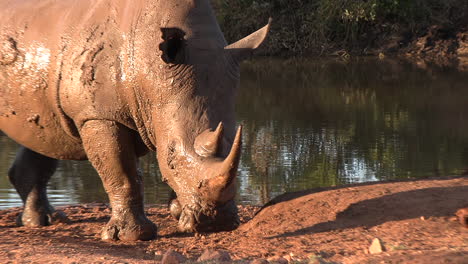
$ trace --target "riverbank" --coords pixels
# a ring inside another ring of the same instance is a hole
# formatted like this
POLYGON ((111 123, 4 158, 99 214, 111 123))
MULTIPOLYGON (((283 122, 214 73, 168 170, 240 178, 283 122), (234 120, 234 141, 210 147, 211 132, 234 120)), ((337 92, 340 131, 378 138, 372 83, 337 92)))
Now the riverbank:
POLYGON ((454 219, 454 213, 460 208, 468 206, 468 177, 457 177, 381 183, 372 183, 317 189, 280 195, 262 208, 247 206, 240 207, 242 226, 235 231, 197 235, 177 233, 175 222, 165 207, 147 207, 147 214, 158 226, 158 237, 155 241, 137 242, 104 242, 99 239, 100 230, 109 218, 110 209, 104 204, 87 204, 62 207, 70 219, 70 223, 38 228, 15 227, 14 222, 21 209, 15 208, 0 211, 0 263, 7 263, 53 263, 159 263, 167 250, 172 249, 184 255, 192 264, 207 249, 226 250, 234 263, 246 263, 259 258, 285 261, 292 263, 409 263, 440 263, 446 260, 450 263, 462 263, 468 256, 468 230, 454 219), (381 254, 369 249, 371 242, 377 238, 381 243, 381 254))
POLYGON ((400 1, 380 0, 361 1, 329 0, 306 1, 256 0, 235 1, 229 0, 213 0, 218 19, 228 41, 233 42, 243 37, 264 25, 270 16, 274 19, 271 32, 262 54, 277 56, 339 56, 345 58, 351 56, 394 56, 407 58, 418 63, 432 63, 442 66, 456 66, 462 70, 468 69, 468 1, 452 0, 447 1, 433 0, 400 1))

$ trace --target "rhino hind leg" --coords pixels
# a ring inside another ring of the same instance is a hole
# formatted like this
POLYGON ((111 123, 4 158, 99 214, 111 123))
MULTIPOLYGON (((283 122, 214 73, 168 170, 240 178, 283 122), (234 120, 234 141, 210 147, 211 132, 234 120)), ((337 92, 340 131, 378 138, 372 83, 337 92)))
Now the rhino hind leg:
POLYGON ((55 210, 48 201, 46 187, 48 181, 56 169, 58 161, 54 159, 44 156, 22 146, 17 153, 15 160, 8 173, 9 179, 19 194, 24 204, 24 209, 17 219, 17 225, 32 226, 30 227, 44 226, 60 222, 68 222, 66 216, 63 212, 55 210))
POLYGON ((155 238, 157 229, 155 224, 150 221, 146 216, 144 210, 142 177, 141 173, 138 169, 138 161, 136 147, 136 135, 127 128, 113 121, 99 120, 89 120, 81 129, 80 134, 83 140, 83 144, 89 160, 97 171, 101 178, 105 189, 109 197, 112 213, 111 218, 104 228, 101 235, 103 240, 123 240, 127 241, 142 240, 150 240, 155 238))

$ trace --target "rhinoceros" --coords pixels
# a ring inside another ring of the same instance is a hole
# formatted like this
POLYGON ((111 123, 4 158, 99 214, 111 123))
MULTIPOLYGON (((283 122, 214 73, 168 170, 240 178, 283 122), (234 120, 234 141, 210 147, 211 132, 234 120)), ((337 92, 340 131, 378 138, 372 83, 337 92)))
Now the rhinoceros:
POLYGON ((24 203, 24 209, 17 222, 26 226, 42 226, 67 219, 64 213, 54 209, 49 203, 46 192, 47 182, 56 169, 58 160, 89 160, 98 173, 107 192, 112 210, 111 217, 101 233, 102 239, 119 240, 150 240, 156 237, 157 226, 147 218, 144 211, 142 177, 138 167, 138 158, 150 151, 156 151, 158 164, 163 178, 177 195, 170 207, 172 215, 178 219, 178 229, 187 232, 202 232, 234 229, 239 223, 235 201, 236 190, 235 181, 241 150, 241 126, 236 130, 234 102, 239 83, 239 63, 257 52, 267 35, 271 20, 263 28, 228 46, 208 0, 27 0, 23 1, 0 0, 0 130, 21 145, 8 175, 24 203))

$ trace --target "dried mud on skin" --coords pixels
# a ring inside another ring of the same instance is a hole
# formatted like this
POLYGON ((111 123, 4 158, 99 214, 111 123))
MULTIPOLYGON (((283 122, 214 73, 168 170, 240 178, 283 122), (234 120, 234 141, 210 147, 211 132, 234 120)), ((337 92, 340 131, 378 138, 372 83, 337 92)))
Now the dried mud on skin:
POLYGON ((235 263, 246 263, 250 260, 278 256, 287 256, 291 259, 305 263, 314 258, 337 263, 444 263, 468 263, 468 229, 452 218, 458 209, 468 206, 468 177, 454 178, 353 185, 336 188, 319 189, 285 194, 274 199, 263 208, 248 206, 239 206, 242 224, 236 231, 193 235, 176 232, 177 223, 164 207, 147 207, 147 213, 150 219, 158 225, 158 238, 152 241, 134 242, 106 242, 100 240, 100 231, 109 218, 110 209, 104 204, 86 204, 60 208, 68 214, 72 223, 36 228, 15 227, 15 220, 21 209, 17 208, 0 211, 0 263, 74 263, 159 263, 164 252, 169 249, 177 250, 194 262, 207 249, 226 249, 235 263), (379 254, 369 254, 368 249, 374 238, 379 238, 385 250, 379 254))

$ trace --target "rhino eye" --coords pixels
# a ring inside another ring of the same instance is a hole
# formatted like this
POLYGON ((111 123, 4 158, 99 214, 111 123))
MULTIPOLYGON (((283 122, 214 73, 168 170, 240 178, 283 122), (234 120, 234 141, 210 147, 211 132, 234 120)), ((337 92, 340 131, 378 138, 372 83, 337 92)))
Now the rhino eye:
POLYGON ((170 39, 169 39, 167 45, 168 43, 167 52, 167 56, 172 63, 176 61, 177 56, 181 51, 181 50, 183 43, 183 39, 175 37, 170 39))
POLYGON ((180 64, 184 62, 185 55, 184 53, 185 41, 184 37, 185 33, 181 30, 176 28, 162 28, 163 38, 164 42, 161 43, 160 48, 163 52, 162 59, 167 63, 180 64))

